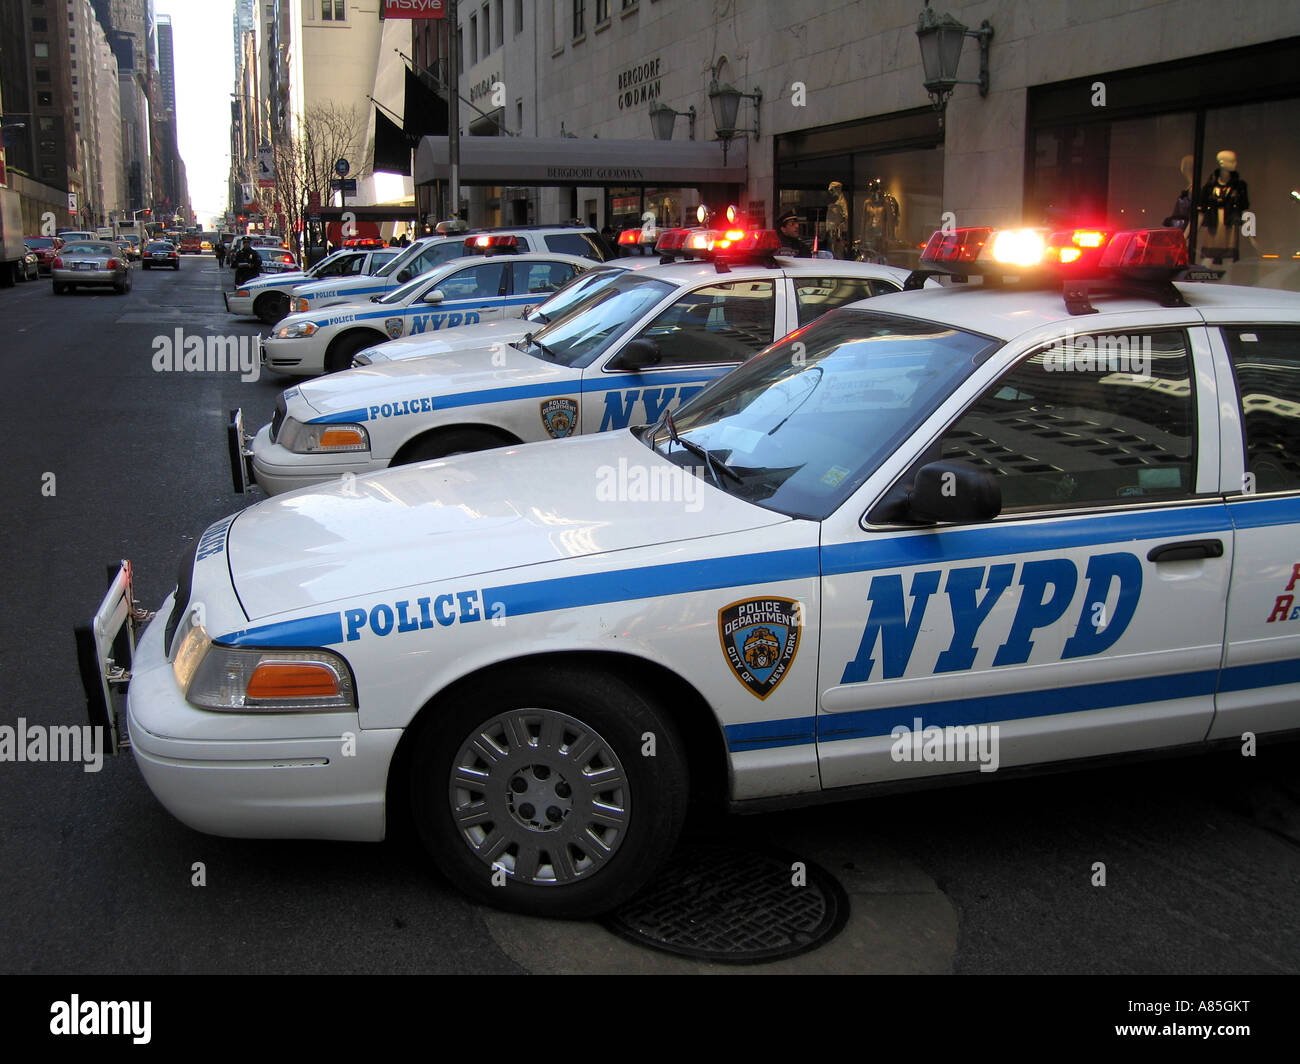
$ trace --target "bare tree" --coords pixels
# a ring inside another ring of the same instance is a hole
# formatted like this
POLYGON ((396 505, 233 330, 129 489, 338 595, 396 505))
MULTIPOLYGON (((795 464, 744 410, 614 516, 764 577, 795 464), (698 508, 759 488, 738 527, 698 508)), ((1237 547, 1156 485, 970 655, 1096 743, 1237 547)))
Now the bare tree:
POLYGON ((348 177, 364 178, 369 172, 366 160, 370 158, 366 135, 366 117, 355 107, 342 108, 332 103, 311 107, 289 133, 276 139, 272 144, 275 173, 274 196, 285 216, 288 232, 307 232, 308 205, 314 195, 323 206, 333 202, 330 181, 335 177, 334 166, 338 159, 347 158, 353 167, 348 177))

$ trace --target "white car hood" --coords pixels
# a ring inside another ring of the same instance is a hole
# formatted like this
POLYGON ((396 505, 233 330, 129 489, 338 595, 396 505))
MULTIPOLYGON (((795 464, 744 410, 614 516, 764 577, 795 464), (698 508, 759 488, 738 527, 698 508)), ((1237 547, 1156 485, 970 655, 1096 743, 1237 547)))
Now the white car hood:
POLYGON ((696 501, 615 501, 607 490, 618 469, 670 466, 626 431, 467 454, 292 492, 250 507, 237 517, 229 532, 229 565, 235 589, 250 621, 326 604, 365 599, 392 590, 615 551, 726 534, 788 522, 791 518, 736 499, 700 479, 691 486, 696 501))
POLYGON ((493 343, 508 344, 521 338, 528 333, 540 330, 543 325, 517 318, 461 326, 440 330, 436 339, 426 334, 417 334, 386 342, 365 351, 374 361, 396 361, 475 348, 489 348, 493 343))
POLYGON ((376 404, 415 397, 434 398, 451 395, 464 396, 496 389, 572 381, 575 391, 580 387, 580 371, 525 354, 506 344, 498 349, 476 348, 381 363, 331 374, 300 384, 301 399, 320 415, 342 421, 365 421, 364 409, 376 404))
POLYGON ((277 273, 271 276, 261 277, 237 286, 237 289, 245 289, 252 290, 294 283, 299 280, 308 278, 304 271, 298 270, 277 273))

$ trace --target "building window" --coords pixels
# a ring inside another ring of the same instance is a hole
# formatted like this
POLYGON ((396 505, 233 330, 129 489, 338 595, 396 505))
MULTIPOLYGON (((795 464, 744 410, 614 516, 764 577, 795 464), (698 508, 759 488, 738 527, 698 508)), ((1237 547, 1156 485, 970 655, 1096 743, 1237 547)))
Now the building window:
MULTIPOLYGON (((36 93, 37 105, 43 107, 53 107, 52 92, 46 91, 36 93)), ((46 70, 44 79, 40 78, 41 71, 37 71, 37 80, 48 80, 48 73, 46 70)))
POLYGON ((622 0, 622 9, 626 11, 631 9, 637 5, 637 0, 622 0))
POLYGON ((514 31, 516 35, 523 31, 524 15, 524 11, 523 0, 515 0, 514 7, 514 31))
POLYGON ((37 68, 35 72, 35 80, 38 82, 50 82, 51 78, 50 72, 48 68, 37 68))
POLYGON ((583 36, 584 30, 585 0, 573 0, 572 11, 573 9, 573 36, 575 39, 583 36))
POLYGON ((610 7, 609 0, 596 0, 595 7, 595 20, 598 25, 609 20, 610 16, 610 7))
POLYGON ((477 15, 472 15, 470 19, 470 42, 471 48, 470 61, 472 65, 478 63, 478 22, 477 15))
POLYGON ((49 164, 41 166, 41 171, 43 179, 48 180, 56 180, 56 167, 49 164))
POLYGON ((47 20, 43 17, 32 17, 32 28, 33 32, 44 33, 48 31, 47 26, 47 20))
POLYGON ((49 58, 49 46, 47 42, 35 42, 34 47, 34 56, 38 58, 49 58))
POLYGON ((464 71, 465 67, 464 56, 464 35, 463 28, 458 27, 457 32, 457 66, 459 71, 464 71))
POLYGON ((55 119, 51 117, 40 117, 38 121, 38 125, 40 133, 45 134, 52 134, 55 129, 55 119))
POLYGON ((483 44, 482 53, 484 57, 488 56, 491 52, 492 48, 491 29, 491 14, 488 4, 483 4, 482 8, 483 44))
POLYGON ((321 16, 322 20, 331 21, 345 21, 346 17, 345 4, 345 0, 321 0, 321 16))
POLYGON ((41 140, 39 143, 39 152, 43 155, 55 155, 57 150, 55 141, 51 139, 47 140, 41 140))

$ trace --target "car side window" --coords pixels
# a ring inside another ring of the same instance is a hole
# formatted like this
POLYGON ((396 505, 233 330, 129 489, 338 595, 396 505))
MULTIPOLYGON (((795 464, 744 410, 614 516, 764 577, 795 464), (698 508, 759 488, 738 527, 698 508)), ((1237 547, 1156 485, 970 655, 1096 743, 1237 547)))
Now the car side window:
POLYGON ((602 261, 602 256, 596 246, 586 234, 579 233, 550 234, 544 238, 548 250, 555 252, 589 258, 598 261, 602 261))
POLYGON ((860 277, 793 277, 799 327, 803 327, 830 310, 872 296, 900 291, 900 287, 884 280, 860 277))
POLYGON ((741 362, 773 341, 776 283, 772 280, 751 280, 717 284, 696 289, 680 297, 638 335, 654 341, 660 352, 659 367, 736 362, 741 362))
POLYGON ((578 272, 576 267, 568 263, 558 262, 516 261, 510 263, 512 271, 513 294, 517 295, 534 293, 548 295, 556 291, 565 284, 578 272))
POLYGON ((1236 379, 1245 438, 1246 472, 1251 478, 1243 488, 1249 492, 1268 492, 1300 490, 1300 328, 1289 326, 1250 326, 1232 325, 1221 328, 1230 355, 1236 379))
POLYGON ((460 270, 446 278, 435 286, 435 290, 442 290, 445 300, 482 298, 490 298, 498 296, 501 288, 504 262, 498 260, 493 260, 460 270))
POLYGON ((996 475, 1000 481, 1004 512, 1135 503, 1191 496, 1195 484, 1196 422, 1190 351, 1184 331, 1174 330, 1114 336, 1084 335, 1040 349, 1024 358, 986 390, 942 437, 937 458, 963 460, 996 475))
POLYGON ((355 255, 346 260, 343 266, 343 273, 349 276, 355 276, 360 275, 365 261, 365 255, 355 255))

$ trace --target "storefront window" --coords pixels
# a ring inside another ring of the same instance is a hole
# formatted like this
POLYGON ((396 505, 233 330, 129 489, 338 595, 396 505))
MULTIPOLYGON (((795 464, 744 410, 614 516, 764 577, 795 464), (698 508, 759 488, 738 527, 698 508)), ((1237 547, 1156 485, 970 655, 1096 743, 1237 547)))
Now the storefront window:
POLYGON ((1300 142, 1295 135, 1300 126, 1300 98, 1207 110, 1205 124, 1204 155, 1201 162, 1202 184, 1199 197, 1198 260, 1225 268, 1227 282, 1300 290, 1300 197, 1292 192, 1300 186, 1300 142), (1210 255, 1216 248, 1229 252, 1222 256, 1210 255))

